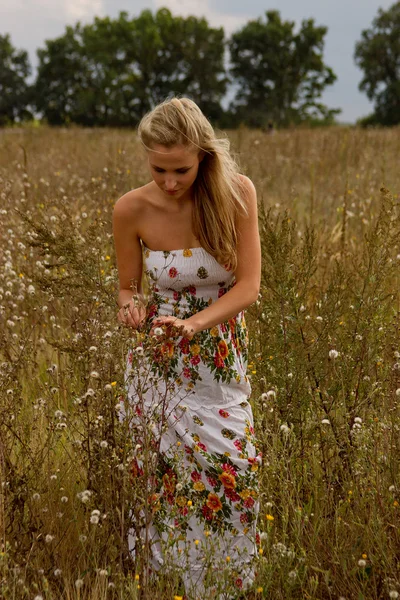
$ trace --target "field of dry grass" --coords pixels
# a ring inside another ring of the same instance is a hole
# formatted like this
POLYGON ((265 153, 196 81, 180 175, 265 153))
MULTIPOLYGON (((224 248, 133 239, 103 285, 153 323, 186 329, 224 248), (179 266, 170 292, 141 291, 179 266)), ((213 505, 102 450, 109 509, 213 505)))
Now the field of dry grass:
MULTIPOLYGON (((253 388, 252 403, 263 462, 260 475, 260 550, 254 598, 368 600, 400 596, 400 304, 400 130, 334 129, 281 131, 272 136, 242 129, 229 134, 243 172, 253 179, 260 201, 260 230, 262 242, 262 285, 259 300, 246 313, 251 338, 249 373, 253 388)), ((20 600, 178 598, 183 594, 178 572, 148 582, 144 574, 145 553, 134 562, 128 552, 126 538, 130 506, 141 507, 144 485, 132 478, 129 467, 134 449, 128 428, 120 424, 115 406, 124 392, 123 379, 126 353, 132 342, 129 332, 116 327, 116 274, 111 225, 112 206, 121 194, 148 181, 145 159, 132 131, 30 128, 0 131, 0 597, 20 600)))

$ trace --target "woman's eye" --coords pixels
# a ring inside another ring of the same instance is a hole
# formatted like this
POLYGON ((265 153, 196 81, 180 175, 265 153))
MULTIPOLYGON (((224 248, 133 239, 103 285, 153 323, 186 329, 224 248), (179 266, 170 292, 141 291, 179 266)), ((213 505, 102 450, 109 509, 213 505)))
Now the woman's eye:
POLYGON ((176 171, 180 174, 184 174, 187 173, 189 169, 185 169, 183 170, 178 170, 176 171))

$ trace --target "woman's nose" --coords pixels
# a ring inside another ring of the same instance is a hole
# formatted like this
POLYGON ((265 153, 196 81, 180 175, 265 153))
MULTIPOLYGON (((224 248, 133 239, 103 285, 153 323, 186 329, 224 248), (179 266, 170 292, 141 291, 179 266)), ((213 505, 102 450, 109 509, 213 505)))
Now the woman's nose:
POLYGON ((165 186, 167 190, 173 190, 176 186, 176 179, 172 177, 166 177, 165 182, 165 186))

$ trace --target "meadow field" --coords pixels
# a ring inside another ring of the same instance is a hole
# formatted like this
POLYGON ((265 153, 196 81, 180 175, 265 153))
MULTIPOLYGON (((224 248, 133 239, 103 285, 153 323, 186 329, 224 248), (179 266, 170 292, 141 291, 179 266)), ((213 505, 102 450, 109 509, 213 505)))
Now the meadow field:
MULTIPOLYGON (((400 129, 370 130, 340 128, 280 131, 273 135, 244 129, 228 132, 243 172, 252 179, 258 192, 262 259, 262 282, 259 299, 247 312, 253 408, 256 432, 263 458, 260 474, 259 555, 254 589, 242 597, 257 599, 363 600, 399 598, 400 586, 400 129)), ((145 158, 133 131, 48 128, 0 129, 0 598, 18 600, 180 599, 184 594, 178 571, 172 570, 154 580, 147 575, 148 549, 145 545, 133 561, 126 544, 129 524, 146 521, 157 508, 147 476, 158 457, 145 443, 139 448, 126 421, 120 422, 117 410, 124 395, 124 374, 127 351, 137 343, 137 335, 117 325, 117 279, 111 222, 113 204, 125 192, 149 181, 145 158), (131 468, 137 456, 147 465, 141 478, 131 468)), ((226 598, 239 598, 240 588, 225 580, 226 598)), ((149 353, 158 341, 142 340, 149 353)))

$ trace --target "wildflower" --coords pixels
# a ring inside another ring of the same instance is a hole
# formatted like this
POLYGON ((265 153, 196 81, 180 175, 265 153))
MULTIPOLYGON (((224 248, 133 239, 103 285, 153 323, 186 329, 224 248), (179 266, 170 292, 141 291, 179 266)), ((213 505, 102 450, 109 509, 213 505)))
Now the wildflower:
POLYGON ((44 600, 42 595, 36 595, 34 598, 34 600, 44 600))
POLYGON ((329 357, 331 360, 335 360, 339 355, 339 353, 334 349, 333 349, 329 351, 329 357))
POLYGON ((399 397, 400 395, 400 388, 397 388, 395 393, 397 394, 395 395, 399 397))
POLYGON ((61 500, 62 503, 67 503, 68 501, 68 497, 64 496, 62 496, 60 500, 61 500))
POLYGON ((90 353, 94 353, 97 352, 97 347, 95 346, 91 346, 90 348, 89 346, 89 351, 90 353))
POLYGON ((112 388, 111 384, 107 384, 104 386, 104 390, 107 391, 111 391, 112 389, 112 388))
POLYGON ((271 522, 274 521, 274 517, 270 514, 267 514, 266 517, 267 520, 271 522))
POLYGON ((53 541, 54 538, 55 537, 49 534, 48 533, 45 537, 45 541, 48 545, 49 544, 53 541))
POLYGON ((34 295, 35 293, 35 289, 33 285, 29 285, 27 290, 29 294, 30 295, 34 295))
POLYGON ((163 335, 163 331, 161 327, 156 327, 154 330, 154 334, 155 336, 159 336, 163 335))
POLYGON ((399 597, 399 593, 395 590, 391 590, 389 593, 389 598, 393 599, 397 599, 399 597))
POLYGON ((84 581, 81 579, 77 579, 75 582, 75 586, 78 590, 79 589, 84 585, 84 581))
POLYGON ((100 445, 100 447, 104 449, 108 447, 108 442, 106 440, 102 440, 99 445, 100 445))
POLYGON ((135 580, 138 581, 139 581, 140 577, 139 574, 135 574, 135 580))
POLYGON ((358 423, 360 424, 362 423, 362 419, 359 417, 355 417, 354 419, 354 423, 358 423))
POLYGON ((32 499, 36 501, 40 500, 40 496, 41 497, 39 493, 35 493, 32 495, 32 499))
POLYGON ((230 562, 231 559, 230 556, 227 556, 226 558, 226 562, 230 562))
POLYGON ((87 536, 83 534, 82 533, 79 537, 79 541, 82 543, 83 543, 87 540, 87 536))
POLYGON ((138 356, 143 356, 144 354, 144 350, 142 346, 138 346, 135 351, 138 356))
POLYGON ((102 577, 106 577, 108 575, 108 571, 106 569, 103 569, 99 570, 99 576, 102 577))
POLYGON ((364 559, 360 559, 358 562, 358 566, 361 568, 365 568, 366 566, 366 561, 364 559))
POLYGON ((294 581, 297 577, 297 571, 295 570, 293 570, 288 573, 288 579, 292 581, 294 581))
POLYGON ((325 418, 326 419, 322 419, 321 424, 325 424, 330 425, 330 421, 329 420, 325 418))
POLYGON ((288 425, 286 424, 282 424, 280 427, 281 432, 286 435, 287 433, 288 435, 291 431, 288 425))
POLYGON ((55 577, 59 577, 61 575, 62 571, 62 570, 58 568, 54 570, 54 575, 55 577))
POLYGON ((263 587, 259 586, 258 588, 257 586, 256 593, 262 593, 263 591, 263 587))
POLYGON ((392 484, 389 488, 389 492, 394 492, 395 490, 395 486, 393 485, 392 484))
POLYGON ((90 373, 90 377, 95 378, 93 379, 98 379, 100 376, 98 372, 97 371, 93 371, 90 373))
POLYGON ((63 417, 63 412, 60 410, 56 410, 54 414, 54 417, 60 419, 63 417))

